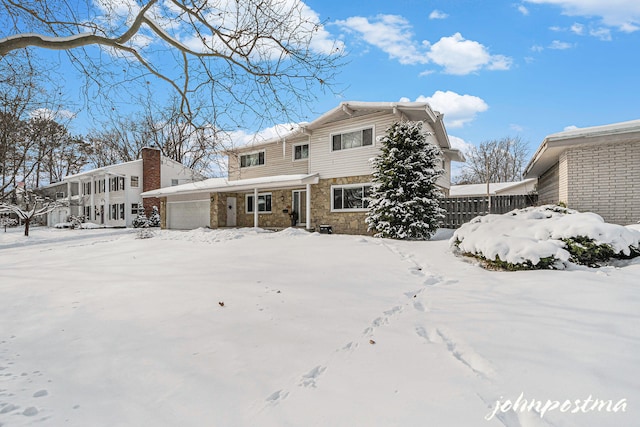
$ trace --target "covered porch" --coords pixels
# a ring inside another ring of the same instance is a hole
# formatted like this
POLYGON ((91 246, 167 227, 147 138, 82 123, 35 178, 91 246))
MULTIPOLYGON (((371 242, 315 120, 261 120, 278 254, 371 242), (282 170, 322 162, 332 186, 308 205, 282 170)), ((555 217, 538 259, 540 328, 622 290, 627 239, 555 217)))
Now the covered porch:
MULTIPOLYGON (((186 222, 171 217, 184 214, 188 209, 192 211, 198 205, 199 215, 206 215, 206 206, 202 202, 206 199, 209 212, 209 228, 230 227, 257 227, 278 229, 293 226, 312 228, 311 207, 311 186, 319 182, 318 174, 305 174, 303 175, 286 175, 230 181, 225 178, 216 178, 142 193, 142 197, 160 197, 162 223, 165 228, 177 228, 171 224, 185 224, 186 222)), ((190 228, 183 225, 181 229, 190 228)), ((195 211, 192 215, 198 215, 195 211)))

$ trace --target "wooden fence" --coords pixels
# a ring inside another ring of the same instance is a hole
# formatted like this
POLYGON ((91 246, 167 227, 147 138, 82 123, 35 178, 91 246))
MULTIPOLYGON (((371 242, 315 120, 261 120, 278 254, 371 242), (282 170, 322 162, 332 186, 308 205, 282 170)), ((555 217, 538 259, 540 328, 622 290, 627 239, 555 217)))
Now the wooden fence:
MULTIPOLYGON (((457 228, 477 216, 489 214, 489 197, 471 196, 469 197, 457 197, 445 198, 441 200, 441 207, 446 210, 445 216, 442 226, 446 228, 457 228)), ((491 214, 502 214, 513 210, 535 205, 537 201, 537 195, 505 195, 501 196, 491 196, 491 214)))

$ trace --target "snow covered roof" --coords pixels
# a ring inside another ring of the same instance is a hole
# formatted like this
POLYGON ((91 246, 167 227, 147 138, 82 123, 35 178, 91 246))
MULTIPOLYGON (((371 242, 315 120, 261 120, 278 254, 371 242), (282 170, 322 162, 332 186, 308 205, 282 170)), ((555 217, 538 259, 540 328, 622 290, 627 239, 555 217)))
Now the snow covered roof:
POLYGON ((348 118, 360 116, 377 112, 390 112, 397 115, 402 116, 409 120, 416 121, 425 121, 434 127, 436 137, 441 148, 453 151, 459 151, 451 148, 448 136, 443 121, 443 114, 432 110, 429 104, 425 102, 373 102, 345 101, 340 104, 309 123, 301 123, 292 131, 264 141, 246 146, 237 149, 253 148, 296 137, 307 134, 311 134, 313 130, 321 127, 329 123, 348 118))
POLYGON ((143 198, 148 197, 162 197, 174 195, 185 194, 216 192, 244 191, 258 189, 267 189, 284 188, 310 184, 316 184, 319 180, 318 174, 310 174, 283 175, 230 181, 226 178, 213 178, 205 180, 145 192, 141 194, 143 198))
MULTIPOLYGON (((512 194, 527 194, 535 189, 536 178, 531 178, 515 182, 493 183, 489 183, 489 191, 491 195, 512 194)), ((487 188, 486 184, 451 185, 450 190, 450 197, 481 196, 485 196, 487 193, 487 188)))
POLYGON ((546 171, 557 162, 560 154, 569 147, 577 145, 606 143, 627 141, 631 138, 636 138, 640 137, 640 120, 628 121, 605 125, 573 129, 552 134, 546 137, 543 141, 525 169, 525 177, 538 177, 546 171))

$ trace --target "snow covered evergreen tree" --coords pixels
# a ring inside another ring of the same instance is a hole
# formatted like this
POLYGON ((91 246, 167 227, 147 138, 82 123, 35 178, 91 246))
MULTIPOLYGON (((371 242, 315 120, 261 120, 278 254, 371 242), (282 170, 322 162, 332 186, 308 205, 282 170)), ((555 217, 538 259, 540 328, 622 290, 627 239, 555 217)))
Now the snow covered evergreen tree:
POLYGON ((152 227, 159 227, 160 225, 161 219, 157 206, 153 206, 152 209, 152 213, 149 218, 149 226, 152 227))
POLYGON ((440 165, 442 153, 438 146, 428 142, 422 127, 422 122, 396 122, 388 130, 382 141, 381 153, 373 160, 374 174, 370 195, 369 210, 366 220, 369 230, 375 232, 375 236, 399 239, 424 240, 429 239, 436 230, 444 216, 444 211, 439 204, 439 199, 443 196, 435 182, 444 172, 440 165))
POLYGON ((132 224, 134 228, 142 228, 149 227, 149 220, 147 217, 145 213, 144 207, 142 203, 138 203, 138 209, 136 219, 135 217, 132 223, 132 224))

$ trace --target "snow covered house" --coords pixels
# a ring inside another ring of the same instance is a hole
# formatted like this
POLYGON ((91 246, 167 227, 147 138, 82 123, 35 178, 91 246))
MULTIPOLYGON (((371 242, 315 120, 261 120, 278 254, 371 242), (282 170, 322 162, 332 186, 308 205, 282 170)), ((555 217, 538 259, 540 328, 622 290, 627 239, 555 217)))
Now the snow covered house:
POLYGON ((367 210, 366 198, 371 184, 372 168, 369 160, 377 155, 380 149, 379 141, 393 122, 402 120, 421 121, 430 141, 443 149, 442 165, 446 172, 438 182, 444 193, 449 194, 451 161, 464 161, 462 154, 451 147, 441 114, 433 111, 427 103, 413 102, 343 102, 310 123, 305 123, 284 136, 228 151, 228 177, 212 179, 143 193, 143 197, 160 197, 162 226, 171 229, 190 229, 200 227, 244 227, 283 228, 293 225, 318 230, 329 228, 335 233, 367 234, 365 219, 367 210))
POLYGON ((571 209, 594 212, 603 217, 605 221, 624 225, 639 222, 640 215, 640 120, 635 120, 607 125, 575 129, 553 134, 546 137, 531 159, 525 170, 525 178, 538 178, 539 204, 564 202, 571 209))
MULTIPOLYGON (((86 221, 110 227, 129 227, 138 213, 139 205, 143 202, 141 192, 193 182, 205 178, 197 172, 161 154, 160 150, 153 148, 142 148, 140 159, 128 162, 98 168, 66 177, 60 182, 41 188, 40 192, 53 199, 66 201, 68 206, 60 208, 48 214, 46 225, 50 226, 66 221, 69 215, 84 216, 86 221)), ((153 204, 159 206, 159 200, 147 197, 144 201, 144 209, 148 216, 151 212, 153 204)))

